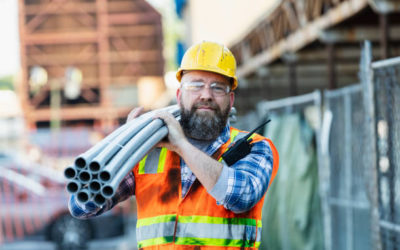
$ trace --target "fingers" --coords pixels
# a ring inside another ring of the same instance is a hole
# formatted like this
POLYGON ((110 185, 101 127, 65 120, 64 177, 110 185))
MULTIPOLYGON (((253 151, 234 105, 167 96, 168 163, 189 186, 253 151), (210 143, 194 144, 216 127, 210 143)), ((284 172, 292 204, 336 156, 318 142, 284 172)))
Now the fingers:
POLYGON ((170 124, 176 123, 177 122, 173 115, 166 111, 159 111, 154 114, 154 119, 160 118, 161 119, 165 122, 167 126, 170 124))
POLYGON ((168 129, 168 141, 161 141, 159 145, 164 146, 173 151, 177 151, 185 141, 186 139, 183 131, 179 123, 175 118, 173 115, 168 112, 163 111, 159 111, 161 112, 157 112, 154 116, 154 119, 158 119, 156 118, 162 119, 165 123, 168 129))
POLYGON ((138 108, 133 108, 135 109, 131 110, 127 117, 127 122, 131 121, 132 120, 142 114, 142 113, 144 109, 143 107, 136 107, 138 108))

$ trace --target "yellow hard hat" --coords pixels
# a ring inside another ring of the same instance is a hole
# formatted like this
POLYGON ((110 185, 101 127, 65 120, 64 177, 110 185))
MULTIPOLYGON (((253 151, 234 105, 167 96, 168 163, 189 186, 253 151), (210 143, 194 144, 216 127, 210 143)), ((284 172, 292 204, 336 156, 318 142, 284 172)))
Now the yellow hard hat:
POLYGON ((233 79, 232 86, 232 90, 236 89, 237 85, 236 68, 236 61, 233 54, 228 48, 223 45, 213 42, 204 41, 190 47, 185 53, 182 60, 181 65, 176 75, 179 82, 180 82, 182 77, 183 71, 190 70, 201 70, 208 71, 220 74, 233 79))

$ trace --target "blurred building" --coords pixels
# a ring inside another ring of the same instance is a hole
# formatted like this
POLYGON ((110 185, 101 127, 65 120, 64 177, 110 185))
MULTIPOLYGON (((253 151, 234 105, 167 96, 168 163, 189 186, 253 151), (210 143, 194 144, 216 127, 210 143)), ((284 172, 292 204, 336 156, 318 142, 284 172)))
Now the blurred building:
POLYGON ((163 74, 164 70, 162 26, 160 14, 144 0, 78 0, 60 1, 38 0, 19 0, 19 7, 22 77, 18 90, 22 103, 27 123, 31 126, 47 127, 52 124, 58 128, 61 122, 66 126, 82 123, 90 126, 97 125, 104 129, 114 126, 119 119, 124 120, 131 109, 139 105, 149 107, 149 103, 155 102, 164 90, 163 74))
POLYGON ((399 43, 400 39, 400 18, 398 1, 392 0, 288 0, 246 2, 247 1, 202 1, 189 0, 185 1, 175 1, 179 4, 177 9, 185 22, 187 29, 185 42, 187 46, 202 39, 219 41, 228 45, 237 58, 238 68, 238 75, 240 79, 235 105, 239 112, 254 109, 256 103, 262 100, 268 100, 308 93, 316 89, 328 88, 332 89, 353 84, 358 82, 360 45, 363 40, 370 40, 374 45, 373 55, 376 59, 392 57, 400 55, 399 43))

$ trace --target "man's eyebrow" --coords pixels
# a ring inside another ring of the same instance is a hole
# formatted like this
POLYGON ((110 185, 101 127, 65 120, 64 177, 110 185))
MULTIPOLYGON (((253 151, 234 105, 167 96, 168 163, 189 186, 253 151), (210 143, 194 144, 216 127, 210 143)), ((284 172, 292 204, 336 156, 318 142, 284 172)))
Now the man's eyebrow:
MULTIPOLYGON (((195 79, 191 79, 190 82, 200 82, 204 83, 205 82, 204 79, 198 78, 193 78, 195 79)), ((224 85, 228 85, 230 84, 222 81, 215 80, 217 81, 211 81, 211 83, 223 84, 224 85)))
POLYGON ((193 78, 195 79, 191 79, 190 81, 195 82, 204 82, 204 80, 199 78, 193 78))

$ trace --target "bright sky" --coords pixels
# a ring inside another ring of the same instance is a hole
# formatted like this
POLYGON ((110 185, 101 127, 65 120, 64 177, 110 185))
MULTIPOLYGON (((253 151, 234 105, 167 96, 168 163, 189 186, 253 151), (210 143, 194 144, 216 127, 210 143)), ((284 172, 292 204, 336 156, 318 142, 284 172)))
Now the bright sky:
POLYGON ((18 71, 19 66, 20 62, 19 53, 19 42, 18 25, 18 21, 17 0, 0 0, 0 77, 7 75, 14 74, 18 71))

